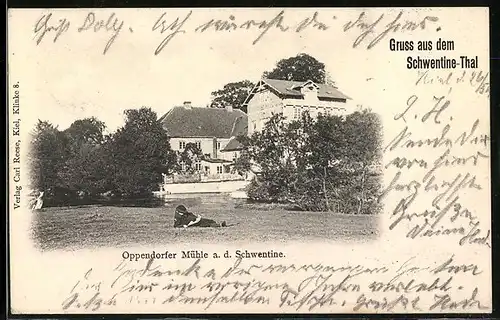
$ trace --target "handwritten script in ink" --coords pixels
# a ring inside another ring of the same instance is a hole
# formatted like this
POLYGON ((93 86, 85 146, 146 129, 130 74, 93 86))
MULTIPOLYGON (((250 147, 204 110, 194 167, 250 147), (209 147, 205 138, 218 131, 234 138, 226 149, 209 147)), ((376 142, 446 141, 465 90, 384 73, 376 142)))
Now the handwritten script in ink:
MULTIPOLYGON (((439 21, 438 17, 428 16, 415 20, 402 10, 395 16, 381 14, 375 21, 370 21, 365 12, 343 22, 332 13, 318 11, 311 13, 305 13, 303 18, 288 18, 286 9, 276 13, 263 11, 261 19, 249 19, 241 12, 230 13, 224 18, 195 18, 197 12, 192 10, 180 15, 173 12, 163 12, 150 23, 150 30, 138 30, 142 32, 151 32, 155 37, 159 35, 160 39, 154 50, 154 55, 159 55, 175 39, 189 33, 193 33, 201 36, 209 34, 216 34, 222 37, 232 34, 246 32, 256 36, 252 39, 252 45, 256 45, 265 37, 270 34, 274 37, 278 37, 284 33, 325 32, 332 32, 332 37, 346 35, 350 38, 354 38, 353 48, 366 44, 366 49, 371 49, 391 34, 422 31, 439 21)), ((33 37, 37 46, 45 42, 50 42, 54 43, 64 41, 64 37, 70 37, 91 33, 105 36, 106 40, 102 53, 106 55, 119 38, 123 38, 135 32, 132 21, 126 21, 116 13, 90 12, 79 20, 71 20, 59 12, 50 12, 39 17, 35 22, 33 28, 33 37)))
POLYGON ((214 268, 209 261, 197 259, 180 268, 177 263, 151 259, 138 262, 122 261, 112 269, 112 275, 105 279, 98 277, 98 271, 91 268, 82 275, 79 280, 69 286, 67 295, 61 303, 62 310, 78 312, 101 312, 130 305, 149 309, 178 304, 191 306, 197 310, 211 310, 220 305, 249 306, 278 309, 284 312, 306 312, 336 310, 348 312, 394 312, 398 311, 417 312, 472 312, 485 310, 480 291, 474 279, 484 271, 473 263, 460 261, 454 256, 450 256, 436 263, 420 265, 414 257, 405 261, 376 265, 343 264, 329 265, 320 263, 308 264, 264 263, 239 258, 224 267, 214 268))
POLYGON ((401 111, 394 114, 394 120, 400 129, 395 136, 388 137, 385 152, 388 159, 385 168, 394 173, 381 199, 393 194, 400 198, 391 210, 391 223, 389 229, 409 228, 406 237, 411 239, 432 238, 454 238, 460 246, 491 246, 491 233, 488 219, 484 219, 485 210, 489 212, 489 195, 489 179, 485 178, 489 171, 490 140, 489 133, 489 121, 477 113, 481 111, 479 103, 476 110, 464 107, 460 100, 452 98, 450 94, 453 90, 468 91, 474 99, 489 99, 489 71, 476 69, 456 71, 442 70, 426 70, 415 73, 415 86, 433 93, 424 95, 411 94, 402 104, 401 111), (425 208, 415 206, 427 203, 425 208))

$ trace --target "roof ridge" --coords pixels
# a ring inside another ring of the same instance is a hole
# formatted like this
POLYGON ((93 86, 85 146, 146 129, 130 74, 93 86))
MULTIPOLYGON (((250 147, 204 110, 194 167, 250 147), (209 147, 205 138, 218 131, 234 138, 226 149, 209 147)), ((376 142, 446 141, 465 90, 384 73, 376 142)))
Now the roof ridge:
POLYGON ((244 118, 248 116, 241 109, 239 113, 234 111, 230 112, 223 108, 197 107, 185 108, 182 106, 175 106, 162 119, 163 126, 171 136, 180 137, 184 136, 197 137, 213 136, 220 138, 230 138, 233 131, 239 128, 239 121, 245 122, 244 118), (243 120, 236 120, 241 118, 243 120))

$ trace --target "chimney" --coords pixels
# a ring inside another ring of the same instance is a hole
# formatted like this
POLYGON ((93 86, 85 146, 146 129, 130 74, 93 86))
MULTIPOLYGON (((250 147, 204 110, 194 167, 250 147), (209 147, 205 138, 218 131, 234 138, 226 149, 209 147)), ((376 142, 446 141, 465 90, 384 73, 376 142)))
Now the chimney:
POLYGON ((184 108, 189 109, 193 108, 192 107, 191 101, 185 101, 183 104, 184 108))
POLYGON ((229 112, 232 112, 233 110, 233 109, 232 105, 226 105, 225 109, 229 112))
POLYGON ((213 137, 213 158, 216 159, 218 155, 217 144, 217 138, 215 137, 213 137))

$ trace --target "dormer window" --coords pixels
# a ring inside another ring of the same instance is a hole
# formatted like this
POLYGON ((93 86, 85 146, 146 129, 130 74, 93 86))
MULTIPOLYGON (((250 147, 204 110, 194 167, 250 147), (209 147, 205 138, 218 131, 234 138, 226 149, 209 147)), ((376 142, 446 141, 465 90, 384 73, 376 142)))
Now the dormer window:
POLYGON ((305 94, 315 92, 317 91, 317 88, 313 85, 309 85, 307 86, 306 86, 302 88, 302 92, 305 94))
POLYGON ((297 86, 297 89, 299 89, 303 95, 304 99, 312 101, 317 99, 318 89, 319 89, 318 85, 314 83, 314 82, 310 80, 304 83, 303 83, 299 86, 297 86))

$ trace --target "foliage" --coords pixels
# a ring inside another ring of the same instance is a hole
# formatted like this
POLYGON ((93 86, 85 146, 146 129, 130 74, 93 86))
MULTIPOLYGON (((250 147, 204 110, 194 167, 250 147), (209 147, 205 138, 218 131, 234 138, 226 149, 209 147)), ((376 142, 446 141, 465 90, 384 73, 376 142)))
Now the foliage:
POLYGON ((116 194, 130 196, 137 196, 146 195, 157 189, 158 186, 162 179, 161 173, 168 173, 168 168, 173 166, 169 139, 166 132, 158 121, 157 114, 149 108, 144 107, 140 109, 130 109, 125 111, 126 119, 125 125, 114 134, 111 141, 106 161, 111 170, 112 174, 111 183, 116 194))
POLYGON ((273 79, 293 81, 304 81, 311 80, 317 83, 325 83, 327 79, 327 75, 324 63, 320 62, 315 58, 305 53, 301 53, 296 56, 283 59, 279 61, 273 70, 264 72, 263 77, 273 79))
POLYGON ((72 123, 68 129, 64 130, 64 134, 69 138, 71 152, 75 154, 80 152, 80 150, 84 145, 91 146, 95 146, 103 143, 104 139, 104 131, 106 127, 104 122, 100 121, 94 117, 78 120, 72 123))
POLYGON ((55 126, 48 122, 39 120, 32 133, 31 142, 31 147, 29 151, 30 168, 30 172, 32 188, 38 190, 44 190, 47 196, 55 196, 58 194, 65 193, 64 184, 58 175, 59 170, 63 167, 70 154, 69 147, 69 143, 67 137, 61 132, 55 126))
POLYGON ((62 132, 67 138, 69 149, 69 156, 59 170, 58 175, 62 182, 65 189, 74 191, 85 197, 90 197, 105 191, 108 183, 104 151, 106 149, 101 146, 105 140, 104 131, 106 127, 104 123, 94 117, 74 121, 70 127, 62 132))
POLYGON ((156 189, 162 180, 161 174, 172 172, 177 157, 170 148, 169 139, 166 132, 158 121, 156 113, 149 108, 125 110, 126 124, 114 134, 104 135, 105 124, 94 117, 75 121, 68 129, 61 131, 48 122, 39 121, 33 133, 30 152, 32 187, 45 192, 45 196, 57 203, 65 203, 79 197, 98 197, 105 193, 129 197, 146 196, 156 189))
MULTIPOLYGON (((251 162, 248 152, 243 152, 234 160, 233 165, 231 169, 232 173, 236 173, 243 176, 248 172, 252 171, 251 162)), ((248 146, 249 142, 249 140, 247 136, 240 136, 239 138, 238 136, 238 141, 244 146, 248 146)))
POLYGON ((319 116, 315 121, 306 112, 299 121, 286 122, 282 115, 275 115, 266 124, 262 131, 254 133, 249 139, 242 159, 246 159, 246 168, 252 163, 260 168, 260 172, 249 188, 249 197, 254 200, 291 203, 304 210, 326 211, 331 210, 355 213, 370 213, 376 211, 374 199, 380 188, 380 171, 381 126, 378 116, 370 112, 357 112, 344 118, 336 116, 319 116))
POLYGON ((254 84, 247 80, 236 82, 232 82, 225 85, 222 89, 212 92, 212 100, 211 107, 223 108, 229 105, 236 109, 240 109, 246 113, 246 106, 243 106, 243 102, 247 97, 254 86, 254 84))

